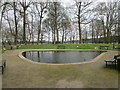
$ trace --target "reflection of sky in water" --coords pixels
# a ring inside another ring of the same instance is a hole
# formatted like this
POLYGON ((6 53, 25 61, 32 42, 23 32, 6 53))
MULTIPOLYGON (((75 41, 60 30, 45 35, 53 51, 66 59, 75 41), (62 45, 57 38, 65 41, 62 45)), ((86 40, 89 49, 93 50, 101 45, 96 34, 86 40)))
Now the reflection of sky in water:
POLYGON ((55 64, 64 63, 70 63, 79 62, 88 61, 94 58, 103 52, 95 51, 30 51, 28 52, 24 52, 23 55, 27 58, 33 61, 47 63, 55 63, 53 64, 57 63, 55 64))

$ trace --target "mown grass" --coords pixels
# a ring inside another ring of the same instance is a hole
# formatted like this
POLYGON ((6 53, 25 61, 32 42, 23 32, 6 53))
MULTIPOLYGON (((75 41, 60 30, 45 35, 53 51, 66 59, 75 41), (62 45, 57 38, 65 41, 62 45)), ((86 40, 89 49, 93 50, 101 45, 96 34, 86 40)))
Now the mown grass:
MULTIPOLYGON (((64 45, 65 47, 65 49, 99 49, 100 46, 109 46, 108 50, 109 48, 110 50, 113 49, 113 44, 95 44, 89 43, 85 43, 83 44, 47 44, 37 45, 35 44, 31 45, 33 44, 25 45, 18 45, 20 46, 19 49, 57 49, 57 46, 60 45, 64 45)), ((7 45, 4 47, 8 50, 10 50, 10 45, 7 45)), ((118 46, 117 43, 116 46, 118 46)))
MULTIPOLYGON (((18 49, 57 49, 57 46, 60 45, 64 45, 65 47, 65 49, 99 49, 100 46, 109 46, 109 49, 113 49, 113 44, 96 44, 86 43, 88 44, 84 43, 86 44, 54 44, 56 45, 52 44, 48 44, 38 45, 20 45, 20 48, 18 49)), ((117 45, 117 44, 116 43, 116 45, 117 45)))

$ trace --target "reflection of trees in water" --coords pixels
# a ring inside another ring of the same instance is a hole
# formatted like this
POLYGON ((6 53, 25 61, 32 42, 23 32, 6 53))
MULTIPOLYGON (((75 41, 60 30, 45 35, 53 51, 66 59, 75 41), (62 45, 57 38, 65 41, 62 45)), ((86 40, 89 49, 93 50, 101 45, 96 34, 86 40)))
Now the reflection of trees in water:
POLYGON ((29 54, 28 54, 30 59, 33 60, 32 58, 32 54, 31 53, 33 52, 29 52, 29 54))
POLYGON ((88 61, 94 58, 102 53, 103 52, 97 51, 77 51, 79 52, 66 51, 62 52, 64 51, 46 51, 48 52, 44 51, 27 51, 29 52, 25 52, 24 51, 23 56, 33 61, 39 62, 50 63, 55 63, 53 64, 62 63, 68 63, 79 62, 88 61))
POLYGON ((58 63, 57 58, 59 58, 59 51, 54 51, 53 54, 53 63, 57 63, 57 61, 58 63))
POLYGON ((22 53, 25 58, 26 56, 26 52, 24 52, 22 53))
POLYGON ((34 61, 34 56, 33 58, 34 52, 31 52, 31 56, 32 58, 30 59, 34 61))
POLYGON ((32 60, 33 60, 32 53, 33 52, 29 51, 25 53, 27 53, 27 56, 26 57, 32 60))
POLYGON ((40 53, 41 52, 37 51, 38 58, 38 62, 40 62, 40 53))

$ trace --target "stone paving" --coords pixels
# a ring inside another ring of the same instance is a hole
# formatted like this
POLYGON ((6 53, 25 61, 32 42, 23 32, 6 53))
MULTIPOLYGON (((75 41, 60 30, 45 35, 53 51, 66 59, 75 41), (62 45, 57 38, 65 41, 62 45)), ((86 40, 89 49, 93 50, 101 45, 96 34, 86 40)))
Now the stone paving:
POLYGON ((118 72, 116 69, 112 68, 107 68, 106 69, 104 60, 108 59, 112 57, 118 53, 117 51, 110 51, 103 53, 99 56, 93 60, 94 62, 85 63, 81 63, 65 65, 56 65, 42 64, 34 63, 30 62, 19 57, 20 53, 21 52, 26 50, 20 49, 18 50, 9 50, 4 53, 3 54, 3 59, 6 59, 7 65, 3 75, 3 82, 2 87, 5 88, 117 88, 118 86, 118 72))

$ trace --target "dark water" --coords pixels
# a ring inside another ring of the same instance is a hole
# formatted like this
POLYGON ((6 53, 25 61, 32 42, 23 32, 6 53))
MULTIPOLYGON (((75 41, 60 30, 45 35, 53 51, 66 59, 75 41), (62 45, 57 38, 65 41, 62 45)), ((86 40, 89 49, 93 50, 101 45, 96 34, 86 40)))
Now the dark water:
POLYGON ((102 53, 101 51, 25 51, 27 52, 23 52, 23 56, 26 57, 26 58, 36 62, 47 63, 56 64, 60 64, 71 63, 82 62, 89 61, 102 53))

